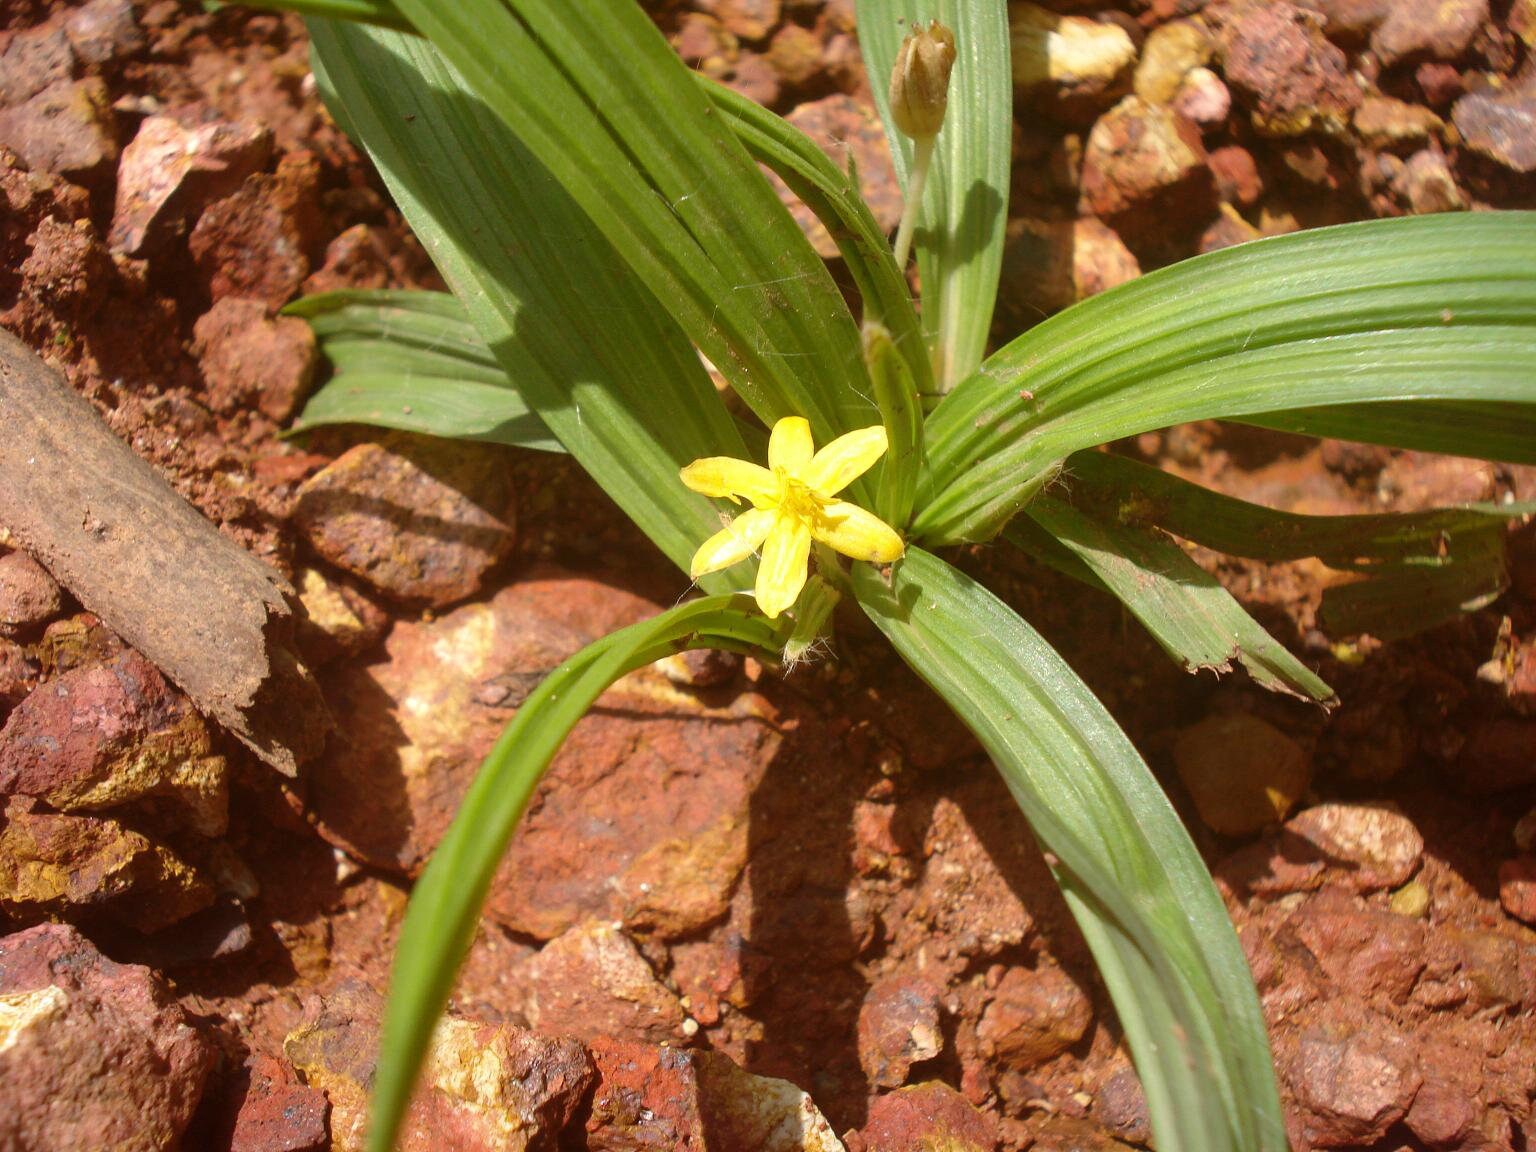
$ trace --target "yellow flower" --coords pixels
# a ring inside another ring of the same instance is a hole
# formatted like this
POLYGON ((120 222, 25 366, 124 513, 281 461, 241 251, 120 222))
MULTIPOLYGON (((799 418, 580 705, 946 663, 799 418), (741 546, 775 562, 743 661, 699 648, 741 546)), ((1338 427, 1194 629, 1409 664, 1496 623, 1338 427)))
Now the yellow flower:
POLYGON ((762 548, 755 593, 760 609, 771 619, 794 604, 806 581, 810 547, 814 539, 853 559, 889 564, 904 555, 904 544, 896 531, 870 512, 835 497, 837 493, 870 468, 888 448, 884 427, 874 426, 845 434, 815 453, 809 422, 800 417, 786 417, 775 423, 769 442, 769 468, 726 456, 699 459, 681 470, 684 485, 707 496, 727 498, 738 504, 743 496, 754 505, 700 547, 690 566, 693 579, 729 567, 762 548))

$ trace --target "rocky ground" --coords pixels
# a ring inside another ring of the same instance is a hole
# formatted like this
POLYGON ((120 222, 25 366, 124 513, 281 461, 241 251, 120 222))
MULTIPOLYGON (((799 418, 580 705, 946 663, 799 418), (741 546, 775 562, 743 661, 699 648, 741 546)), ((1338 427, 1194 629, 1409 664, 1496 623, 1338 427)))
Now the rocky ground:
MULTIPOLYGON (((275 311, 303 291, 438 284, 365 163, 317 105, 299 22, 163 0, 17 1, 0 14, 0 320, 58 366, 117 431, 223 531, 292 578, 309 616, 301 639, 337 723, 324 757, 287 782, 204 720, 154 666, 123 643, 0 532, 0 1147, 301 1151, 357 1146, 386 972, 407 891, 491 740, 544 673, 589 640, 676 600, 684 584, 566 460, 357 430, 279 439, 320 371, 308 327, 275 311)), ((689 658, 629 676, 578 729, 541 790, 502 870, 407 1138, 409 1148, 1119 1149, 1148 1142, 1144 1101, 1086 949, 1005 791, 966 733, 867 634, 841 634, 838 660, 779 677, 746 660, 689 658)), ((1000 549, 966 555, 1064 650, 1162 774, 1224 889, 1262 991, 1295 1148, 1523 1150, 1530 1139, 1536 1064, 1536 763, 1536 533, 1513 532, 1510 592, 1473 617, 1407 642, 1325 634, 1316 616, 1328 569, 1201 559, 1341 693, 1332 714, 1259 693, 1241 678, 1183 675, 1112 605, 1000 549)), ((1261 235, 1362 217, 1531 205, 1536 199, 1536 5, 1529 0, 1313 0, 1309 3, 1070 2, 1013 6, 1019 130, 999 335, 1159 264, 1261 235)), ((777 109, 833 150, 853 148, 878 216, 893 228, 899 208, 844 0, 698 0, 650 7, 687 61, 777 109)), ((1533 471, 1206 425, 1142 437, 1122 449, 1245 498, 1304 512, 1399 510, 1536 494, 1533 471)))

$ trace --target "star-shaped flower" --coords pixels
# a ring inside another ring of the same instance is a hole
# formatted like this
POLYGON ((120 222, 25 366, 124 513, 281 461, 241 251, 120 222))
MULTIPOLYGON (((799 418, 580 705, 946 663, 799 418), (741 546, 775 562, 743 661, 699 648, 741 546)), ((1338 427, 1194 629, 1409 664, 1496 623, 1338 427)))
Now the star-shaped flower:
POLYGON ((887 450, 886 430, 879 425, 847 433, 815 453, 810 424, 802 417, 785 417, 776 423, 770 435, 768 468, 726 456, 700 459, 680 470, 684 485, 707 496, 749 500, 754 506, 704 543, 692 559, 692 578, 729 567, 762 549, 755 594, 760 609, 771 619, 794 604, 806 581, 810 547, 813 539, 857 560, 888 564, 905 554, 901 535, 873 514, 835 495, 869 469, 887 450))

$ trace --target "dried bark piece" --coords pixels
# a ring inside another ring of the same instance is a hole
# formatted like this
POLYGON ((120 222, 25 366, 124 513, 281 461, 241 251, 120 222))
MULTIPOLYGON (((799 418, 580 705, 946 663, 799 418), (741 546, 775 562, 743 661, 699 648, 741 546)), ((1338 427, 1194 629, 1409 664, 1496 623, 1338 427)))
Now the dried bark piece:
POLYGON ((0 520, 46 569, 85 606, 152 661, 206 713, 248 745, 265 763, 290 776, 320 749, 331 722, 318 686, 293 649, 293 591, 278 573, 225 537, 114 435, 83 398, 20 341, 0 331, 0 520))

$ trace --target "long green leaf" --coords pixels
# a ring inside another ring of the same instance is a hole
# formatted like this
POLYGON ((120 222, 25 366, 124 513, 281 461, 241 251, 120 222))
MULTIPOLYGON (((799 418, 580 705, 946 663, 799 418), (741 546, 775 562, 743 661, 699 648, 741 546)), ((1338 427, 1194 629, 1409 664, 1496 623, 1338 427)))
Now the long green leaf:
POLYGON ((317 335, 320 354, 331 368, 331 379, 311 397, 291 430, 299 433, 326 424, 361 423, 439 436, 474 439, 546 451, 564 452, 564 448, 514 388, 453 297, 442 293, 394 291, 345 291, 305 297, 285 308, 285 313, 306 318, 317 335))
POLYGON ((906 281, 895 265, 887 239, 863 199, 851 173, 838 168, 810 138, 776 114, 701 75, 700 83, 753 158, 775 172, 818 218, 837 245, 861 295, 864 321, 884 324, 909 367, 919 393, 934 394, 932 367, 906 281))
POLYGON ((1245 417, 1244 423, 1309 435, 1526 464, 1536 463, 1536 406, 1495 402, 1413 401, 1307 408, 1245 417))
MULTIPOLYGON (((416 37, 348 24, 311 21, 317 73, 344 104, 345 118, 359 132, 402 211, 517 390, 579 462, 669 557, 685 569, 697 544, 719 528, 716 505, 682 488, 676 471, 695 458, 722 453, 744 455, 741 438, 690 344, 647 290, 639 286, 603 236, 542 165, 470 91, 429 44, 416 37)), ((705 587, 716 591, 736 587, 751 574, 738 569, 706 578, 705 587)))
POLYGON ((594 642, 553 671, 526 700, 486 758, 448 830, 414 888, 397 946, 375 1080, 367 1141, 369 1152, 391 1152, 437 1021, 447 1003, 457 971, 473 939, 483 902, 506 846, 540 778, 574 725, 613 682, 629 671, 686 648, 711 647, 777 652, 785 635, 763 618, 748 597, 715 597, 687 603, 594 642))
POLYGON ((945 122, 937 138, 933 166, 925 188, 917 247, 925 327, 934 356, 939 391, 946 391, 976 370, 984 354, 998 287, 1010 184, 1013 96, 1006 0, 858 0, 856 7, 860 43, 875 100, 885 125, 900 181, 905 188, 912 159, 912 142, 895 130, 889 115, 887 84, 905 31, 919 21, 940 20, 955 32, 957 48, 945 122))
POLYGON ((929 419, 930 472, 920 493, 915 532, 932 543, 987 538, 1023 506, 1020 486, 1074 451, 1157 427, 1203 418, 1247 418, 1299 409, 1384 402, 1419 401, 1536 404, 1536 213, 1480 213, 1366 222, 1253 242, 1163 269, 1068 309, 1016 339, 952 392, 929 419))
POLYGON ((828 271, 733 133, 646 14, 633 3, 572 4, 565 0, 396 0, 396 6, 462 74, 473 99, 515 132, 518 141, 581 208, 623 261, 766 423, 788 414, 807 417, 819 441, 873 422, 855 324, 828 271))
POLYGON ((1219 552, 1277 563, 1314 557, 1337 569, 1366 572, 1405 567, 1438 569, 1453 559, 1464 542, 1500 533, 1510 520, 1536 513, 1536 503, 1484 504, 1408 513, 1321 516, 1283 512, 1216 492, 1145 464, 1110 453, 1082 452, 1070 458, 1066 472, 1073 501, 1096 510, 1102 517, 1133 525, 1154 525, 1219 552))
POLYGON ((937 558, 914 547, 886 580, 869 565, 854 565, 854 584, 860 603, 905 659, 971 727, 998 766, 1043 848, 1056 857, 1055 871, 1111 993, 1146 1092, 1158 1146, 1183 1152, 1279 1152, 1287 1146, 1261 1009, 1236 935, 1202 861, 1166 798, 1128 740, 1070 668, 1025 622, 983 588, 937 558))
POLYGON ((1320 703, 1334 699, 1333 690, 1255 621, 1215 578, 1200 567, 1178 544, 1154 528, 1095 517, 1054 497, 1042 496, 1032 502, 1026 513, 1078 557, 1137 618, 1169 654, 1190 672, 1206 669, 1227 672, 1235 660, 1247 670, 1254 682, 1270 690, 1288 692, 1320 703))

